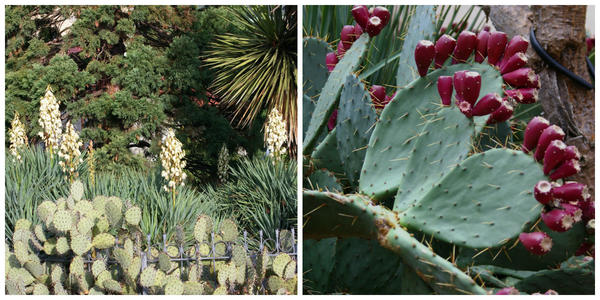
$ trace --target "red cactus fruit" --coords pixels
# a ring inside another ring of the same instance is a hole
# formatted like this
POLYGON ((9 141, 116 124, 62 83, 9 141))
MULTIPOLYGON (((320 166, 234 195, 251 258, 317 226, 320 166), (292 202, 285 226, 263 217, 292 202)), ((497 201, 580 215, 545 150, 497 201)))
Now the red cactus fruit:
POLYGON ((561 203, 561 206, 565 212, 569 214, 573 219, 573 223, 576 223, 582 220, 582 209, 579 207, 575 205, 568 203, 561 203))
POLYGON ((355 40, 359 38, 363 33, 363 27, 357 23, 356 25, 355 23, 354 30, 355 40))
POLYGON ((378 6, 374 8, 371 14, 371 16, 376 16, 381 19, 381 22, 384 28, 387 24, 388 24, 390 19, 390 14, 386 7, 380 6, 378 6))
POLYGON ((496 292, 496 295, 519 295, 519 291, 516 288, 512 287, 505 287, 496 292))
POLYGON ((487 51, 488 59, 488 63, 492 65, 496 65, 500 60, 505 49, 507 42, 507 37, 506 33, 500 31, 490 32, 490 36, 488 39, 487 51))
POLYGON ((337 53, 338 59, 342 59, 346 51, 346 50, 345 46, 341 40, 338 42, 337 49, 337 53))
POLYGON ((595 219, 595 201, 594 201, 590 199, 586 199, 586 200, 578 202, 578 206, 582 209, 582 214, 583 220, 587 222, 588 220, 595 219))
POLYGON ((436 41, 435 46, 435 68, 441 68, 444 63, 448 58, 455 48, 456 44, 456 40, 450 36, 446 34, 444 34, 436 41))
POLYGON ((505 82, 513 87, 538 87, 539 83, 539 79, 532 69, 528 68, 522 68, 502 75, 505 82))
POLYGON ((477 45, 475 55, 475 61, 479 63, 482 63, 485 59, 487 55, 487 48, 488 40, 490 35, 490 31, 483 30, 478 33, 477 38, 477 45))
POLYGON ((464 70, 462 70, 454 73, 453 78, 453 82, 454 88, 456 91, 456 98, 462 101, 464 101, 463 95, 464 89, 465 91, 464 87, 465 79, 464 81, 465 76, 468 71, 464 70))
POLYGON ((516 70, 526 65, 528 61, 528 60, 524 53, 520 52, 518 52, 512 55, 500 69, 500 74, 505 74, 516 70))
POLYGON ((543 164, 543 171, 545 175, 549 174, 555 167, 564 161, 567 146, 560 140, 553 140, 549 145, 546 150, 544 155, 543 164))
POLYGON ((578 161, 576 160, 566 160, 555 169, 555 171, 550 174, 549 178, 554 181, 560 179, 571 176, 577 174, 580 170, 580 166, 578 161))
POLYGON ((490 25, 485 25, 482 29, 482 31, 487 31, 488 33, 491 29, 490 25))
POLYGON ((595 48, 595 37, 593 36, 591 37, 586 37, 587 54, 589 55, 590 51, 595 48))
POLYGON ((522 104, 531 104, 537 102, 538 98, 538 89, 536 88, 521 88, 516 90, 521 94, 522 98, 520 99, 514 99, 518 102, 522 104))
POLYGON ((336 125, 337 117, 338 110, 336 109, 335 109, 332 114, 331 114, 327 124, 328 130, 330 131, 334 129, 336 125))
POLYGON ((526 52, 529 45, 529 43, 526 39, 519 35, 515 35, 508 43, 504 52, 504 63, 505 63, 515 54, 519 52, 525 53, 526 52))
POLYGON ((437 86, 439 94, 441 98, 442 104, 446 106, 450 106, 451 104, 451 100, 453 89, 452 77, 450 76, 439 76, 438 79, 437 86))
POLYGON ((486 124, 493 124, 506 121, 512 116, 514 109, 506 100, 504 98, 499 108, 490 114, 486 124))
POLYGON ((503 101, 501 97, 496 93, 489 93, 484 96, 478 100, 474 107, 472 112, 473 116, 481 116, 485 115, 490 114, 495 111, 499 108, 503 101))
POLYGON ((338 59, 336 53, 332 52, 328 52, 326 56, 326 65, 329 72, 332 72, 338 62, 338 59))
POLYGON ((554 231, 560 232, 564 232, 572 228, 574 221, 573 217, 563 209, 553 209, 548 212, 542 212, 541 216, 544 223, 548 228, 554 231))
POLYGON ((582 157, 581 156, 576 146, 568 146, 566 150, 566 154, 565 159, 574 159, 578 160, 582 157))
POLYGON ((543 294, 546 295, 559 295, 559 293, 554 290, 550 289, 548 290, 543 294))
POLYGON ((385 98, 386 96, 385 87, 380 85, 373 85, 369 90, 369 91, 371 95, 372 102, 374 103, 376 108, 383 108, 385 105, 385 98))
POLYGON ((350 48, 352 44, 356 39, 355 32, 354 28, 356 27, 352 25, 344 25, 342 29, 340 35, 340 39, 343 43, 345 49, 350 49, 350 48))
POLYGON ((552 190, 552 186, 550 182, 543 180, 537 183, 534 187, 534 196, 537 201, 542 204, 545 205, 549 204, 553 199, 552 190))
POLYGON ((422 40, 416 45, 414 54, 415 60, 419 74, 422 77, 426 75, 429 67, 431 64, 435 56, 435 45, 430 41, 426 40, 422 40))
POLYGON ((366 24, 365 30, 369 35, 371 37, 377 36, 380 33, 384 26, 380 18, 376 16, 372 16, 368 21, 367 26, 366 24))
POLYGON ((594 250, 594 243, 584 242, 583 241, 580 245, 580 246, 576 252, 575 251, 575 256, 588 255, 586 254, 594 250))
POLYGON ((551 250, 552 246, 552 240, 546 233, 542 232, 533 232, 529 233, 521 233, 519 236, 519 240, 528 251, 533 254, 538 255, 542 255, 547 253, 551 250))
POLYGON ((473 106, 479 97, 480 90, 481 86, 481 75, 478 73, 473 71, 469 71, 464 73, 464 77, 462 86, 463 90, 461 94, 462 94, 463 99, 473 106))
POLYGON ((477 46, 477 37, 474 32, 466 31, 462 31, 459 35, 453 54, 453 58, 452 62, 453 64, 458 63, 462 63, 466 61, 473 52, 477 46))
POLYGON ((352 10, 352 14, 355 20, 363 29, 366 28, 370 15, 368 9, 366 5, 355 5, 352 10))
POLYGON ((468 102, 463 100, 457 99, 456 102, 456 104, 459 110, 468 118, 472 118, 473 114, 472 113, 472 105, 468 102))
POLYGON ((516 89, 512 90, 506 90, 504 91, 507 96, 512 99, 519 103, 521 103, 523 100, 523 96, 519 89, 516 89))
POLYGON ((545 129, 550 126, 549 121, 542 117, 537 116, 532 118, 528 124, 525 130, 524 139, 522 149, 525 153, 527 153, 535 148, 538 142, 540 136, 545 129))
POLYGON ((544 129, 539 137, 536 150, 534 157, 537 161, 541 161, 543 158, 546 150, 551 141, 556 140, 563 140, 565 134, 563 130, 559 126, 555 125, 551 125, 544 129))
POLYGON ((567 182, 561 186, 557 186, 552 188, 552 196, 560 199, 566 202, 580 201, 584 201, 590 196, 586 185, 582 183, 571 181, 573 182, 567 182))

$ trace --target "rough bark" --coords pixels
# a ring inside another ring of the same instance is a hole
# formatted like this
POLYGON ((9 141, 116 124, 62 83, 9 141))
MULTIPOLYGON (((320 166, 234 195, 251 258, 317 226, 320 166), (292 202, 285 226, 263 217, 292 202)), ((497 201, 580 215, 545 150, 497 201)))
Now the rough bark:
MULTIPOLYGON (((490 6, 489 17, 497 30, 504 31, 510 36, 520 34, 529 40, 529 29, 534 27, 539 44, 556 60, 571 71, 589 82, 593 82, 587 70, 585 59, 586 52, 585 37, 585 24, 586 6, 490 6)), ((543 62, 534 50, 530 47, 527 53, 531 67, 540 75, 541 87, 539 98, 545 117, 552 123, 561 126, 567 134, 566 143, 578 147, 583 157, 581 161, 582 172, 573 179, 587 184, 590 188, 590 192, 594 196, 594 145, 595 141, 594 130, 594 95, 593 90, 587 90, 564 75, 556 71, 543 62)))

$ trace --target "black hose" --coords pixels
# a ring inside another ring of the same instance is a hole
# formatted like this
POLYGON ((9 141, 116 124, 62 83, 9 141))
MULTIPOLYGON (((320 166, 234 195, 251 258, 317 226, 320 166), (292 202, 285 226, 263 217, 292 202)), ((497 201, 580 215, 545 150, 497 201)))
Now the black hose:
POLYGON ((595 79, 595 68, 593 64, 590 60, 589 57, 586 57, 587 67, 588 65, 588 70, 592 79, 595 79))
POLYGON ((562 73, 581 85, 588 89, 594 89, 594 86, 588 82, 584 79, 575 74, 563 66, 558 62, 551 57, 541 46, 537 40, 535 36, 534 30, 535 29, 531 28, 530 33, 530 39, 532 46, 539 56, 550 65, 562 73))

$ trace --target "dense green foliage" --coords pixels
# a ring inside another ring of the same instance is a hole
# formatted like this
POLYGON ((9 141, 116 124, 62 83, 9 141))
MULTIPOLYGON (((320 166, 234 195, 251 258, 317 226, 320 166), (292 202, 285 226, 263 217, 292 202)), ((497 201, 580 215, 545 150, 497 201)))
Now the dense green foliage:
POLYGON ((61 104, 62 119, 81 124, 81 137, 84 143, 93 140, 99 171, 121 171, 124 166, 139 169, 150 167, 150 163, 144 158, 157 158, 159 149, 157 143, 164 127, 175 127, 187 153, 188 169, 192 181, 196 183, 215 180, 218 152, 224 142, 232 153, 240 145, 251 155, 263 145, 252 142, 259 134, 260 126, 242 131, 234 130, 223 112, 207 102, 213 100, 207 90, 215 75, 201 60, 209 43, 217 35, 239 32, 238 25, 232 18, 233 11, 223 7, 151 6, 67 6, 56 7, 35 6, 7 6, 6 11, 6 104, 5 123, 8 128, 14 113, 18 111, 25 121, 29 139, 35 144, 38 140, 39 101, 49 84, 61 104))

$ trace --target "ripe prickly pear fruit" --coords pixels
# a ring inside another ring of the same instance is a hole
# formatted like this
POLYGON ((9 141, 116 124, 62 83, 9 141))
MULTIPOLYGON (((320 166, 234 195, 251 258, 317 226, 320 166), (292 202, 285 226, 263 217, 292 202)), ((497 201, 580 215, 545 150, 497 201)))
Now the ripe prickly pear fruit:
POLYGON ((437 86, 439 94, 441 98, 442 104, 446 106, 450 106, 451 104, 451 100, 453 89, 452 77, 450 76, 442 76, 438 77, 438 86, 437 86))
POLYGON ((380 85, 374 85, 368 90, 371 95, 372 102, 374 103, 376 108, 382 108, 385 104, 385 98, 386 96, 385 87, 380 85))
POLYGON ((546 150, 550 143, 554 140, 562 140, 565 135, 564 131, 557 125, 551 125, 543 130, 539 138, 537 145, 536 151, 534 157, 537 161, 541 161, 543 158, 546 150))
POLYGON ((453 64, 458 63, 462 63, 466 61, 473 52, 477 46, 477 37, 474 32, 466 31, 462 31, 459 35, 453 54, 453 64))
POLYGON ((580 166, 577 160, 567 160, 560 164, 559 166, 554 172, 549 175, 550 179, 554 181, 563 178, 571 176, 577 174, 580 170, 580 166))
POLYGON ((327 124, 329 132, 335 128, 337 119, 337 114, 338 112, 336 108, 331 115, 329 119, 327 124))
POLYGON ((416 45, 414 55, 419 75, 422 77, 426 75, 429 68, 435 56, 435 45, 430 41, 426 40, 422 40, 416 45))
POLYGON ((435 46, 435 68, 441 68, 444 63, 448 58, 455 48, 456 44, 456 40, 448 35, 444 34, 436 41, 435 46))
POLYGON ((517 52, 507 60, 507 62, 500 67, 500 72, 501 74, 505 74, 516 70, 526 65, 528 61, 528 60, 524 53, 520 52, 517 52))
POLYGON ((520 52, 524 54, 527 50, 529 43, 526 39, 519 35, 515 35, 508 43, 504 52, 503 64, 502 62, 501 65, 502 66, 515 54, 520 52))
POLYGON ((537 76, 531 68, 522 68, 502 75, 504 81, 513 87, 537 87, 538 83, 537 76))
POLYGON ((537 116, 532 118, 528 124, 525 130, 524 139, 522 148, 523 152, 527 153, 535 148, 538 142, 540 136, 544 130, 550 126, 549 121, 542 117, 537 116))
POLYGON ((463 99, 473 106, 479 97, 480 90, 481 86, 481 77, 479 73, 471 71, 469 71, 464 74, 462 87, 463 91, 461 92, 463 99))
POLYGON ((497 293, 496 291, 496 295, 519 295, 519 291, 515 288, 513 287, 507 287, 500 289, 497 293))
POLYGON ((366 28, 370 15, 366 5, 355 5, 352 10, 352 14, 355 20, 363 29, 366 28))
POLYGON ((542 255, 547 253, 551 250, 552 246, 552 240, 546 233, 542 232, 534 232, 530 233, 521 233, 519 236, 519 240, 528 251, 533 254, 538 255, 542 255))
POLYGON ((384 27, 388 24, 390 19, 390 14, 386 7, 380 6, 376 6, 378 7, 373 8, 371 15, 372 16, 376 16, 380 19, 383 26, 384 27))
POLYGON ((543 180, 537 183, 534 187, 534 196, 537 201, 542 204, 545 205, 549 204, 553 199, 552 186, 550 182, 543 180))
POLYGON ((380 18, 376 16, 372 16, 368 21, 367 26, 366 24, 365 30, 369 35, 371 37, 377 36, 380 33, 384 26, 380 18))
POLYGON ((336 53, 332 52, 328 52, 326 56, 326 65, 329 72, 332 72, 338 62, 338 59, 336 53))
POLYGON ((490 114, 486 124, 493 124, 506 121, 507 120, 512 116, 514 109, 512 105, 510 105, 504 98, 499 108, 490 114))
POLYGON ((453 82, 454 88, 456 91, 456 98, 461 101, 464 101, 463 93, 464 91, 464 85, 465 81, 464 79, 467 71, 466 70, 462 70, 454 73, 453 78, 453 82))
POLYGON ((552 188, 552 193, 553 197, 558 198, 566 202, 583 201, 587 199, 590 196, 586 185, 578 182, 567 182, 561 186, 557 186, 552 188))
POLYGON ((583 220, 587 221, 593 219, 595 219, 595 201, 592 200, 588 198, 587 200, 581 201, 578 202, 578 206, 582 209, 582 214, 583 220))
POLYGON ((508 91, 513 91, 517 92, 520 96, 520 98, 512 98, 515 99, 518 103, 525 104, 531 104, 537 102, 538 98, 538 89, 536 88, 519 88, 521 89, 512 90, 508 90, 504 92, 510 92, 506 94, 508 94, 513 93, 508 91))
POLYGON ((548 228, 554 231, 560 232, 564 232, 572 228, 574 221, 573 217, 566 211, 562 209, 553 209, 548 212, 542 212, 541 216, 544 223, 548 228))
POLYGON ((340 35, 340 39, 344 45, 345 50, 350 48, 352 44, 356 39, 355 33, 353 25, 344 25, 342 29, 340 35))
POLYGON ((543 171, 546 176, 558 165, 564 160, 565 155, 567 146, 560 140, 553 140, 549 145, 546 150, 544 155, 543 164, 543 171))
POLYGON ((363 33, 363 27, 357 23, 356 25, 355 23, 354 30, 355 40, 359 38, 363 33))
POLYGON ((578 160, 582 157, 581 156, 576 146, 568 146, 566 150, 566 154, 565 159, 574 159, 578 160))
POLYGON ((568 203, 562 203, 561 206, 567 214, 568 213, 573 219, 573 223, 576 223, 582 220, 582 210, 578 206, 568 203))
POLYGON ((456 103, 458 108, 467 118, 471 118, 473 117, 472 108, 471 104, 468 102, 463 100, 457 99, 456 103))
POLYGON ((512 90, 506 90, 504 91, 507 96, 512 99, 519 103, 521 103, 523 99, 523 96, 519 89, 516 89, 512 90))
POLYGON ((496 93, 489 93, 480 99, 475 105, 473 109, 473 116, 481 116, 485 115, 490 114, 495 111, 499 108, 503 101, 501 97, 496 93))
POLYGON ((586 254, 590 251, 593 251, 594 245, 594 243, 584 242, 583 241, 580 245, 580 246, 576 252, 575 251, 575 256, 588 255, 586 254))
POLYGON ((491 65, 495 65, 499 62, 501 57, 504 52, 507 41, 507 37, 506 33, 500 31, 490 32, 490 36, 488 39, 487 51, 488 59, 488 63, 491 65))
POLYGON ((487 48, 488 40, 490 35, 490 31, 483 30, 478 33, 477 38, 477 46, 475 54, 475 61, 479 63, 482 63, 485 59, 487 55, 487 48))
POLYGON ((345 54, 346 50, 346 49, 342 41, 341 40, 338 42, 337 49, 337 53, 338 59, 340 59, 341 60, 345 54))

